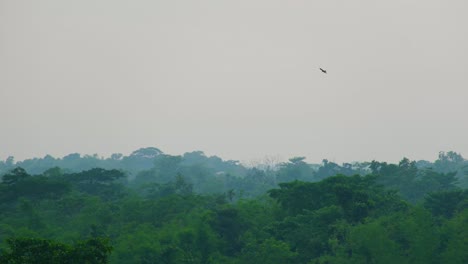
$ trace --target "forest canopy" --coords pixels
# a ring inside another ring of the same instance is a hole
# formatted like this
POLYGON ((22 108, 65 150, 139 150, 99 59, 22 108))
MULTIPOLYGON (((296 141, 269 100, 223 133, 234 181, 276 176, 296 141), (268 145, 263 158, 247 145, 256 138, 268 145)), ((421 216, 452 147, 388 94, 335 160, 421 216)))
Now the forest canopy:
POLYGON ((295 157, 277 164, 246 166, 237 161, 225 160, 215 156, 209 157, 199 150, 178 156, 169 155, 156 148, 143 148, 135 151, 128 156, 114 154, 107 158, 72 153, 60 159, 49 156, 15 162, 12 157, 0 162, 0 263, 468 263, 468 204, 467 175, 468 161, 456 152, 441 152, 437 161, 412 161, 406 158, 395 164, 378 161, 359 162, 338 164, 325 159, 321 164, 308 164, 304 157, 295 157))

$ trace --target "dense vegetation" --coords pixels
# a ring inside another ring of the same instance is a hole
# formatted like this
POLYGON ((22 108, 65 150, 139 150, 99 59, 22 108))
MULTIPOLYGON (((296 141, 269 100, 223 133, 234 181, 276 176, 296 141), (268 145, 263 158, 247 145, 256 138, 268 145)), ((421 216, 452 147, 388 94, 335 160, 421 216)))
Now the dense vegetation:
POLYGON ((246 167, 235 161, 224 161, 217 157, 207 157, 201 152, 193 152, 178 156, 167 155, 154 147, 135 151, 129 157, 117 154, 105 159, 94 156, 69 155, 61 159, 50 157, 14 162, 12 157, 0 163, 1 180, 0 187, 0 263, 350 263, 468 263, 468 198, 466 169, 468 161, 455 152, 441 153, 435 162, 402 160, 396 165, 375 161, 340 165, 324 160, 322 164, 308 164, 301 156, 275 166, 246 167))

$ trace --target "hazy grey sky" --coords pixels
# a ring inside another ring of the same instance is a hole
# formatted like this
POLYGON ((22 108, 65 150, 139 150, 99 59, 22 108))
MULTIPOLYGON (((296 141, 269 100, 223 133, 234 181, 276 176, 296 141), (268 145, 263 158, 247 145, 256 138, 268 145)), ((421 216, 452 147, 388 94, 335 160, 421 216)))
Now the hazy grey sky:
POLYGON ((128 153, 140 147, 154 146, 172 155, 198 149, 228 159, 248 160, 269 155, 279 155, 284 158, 305 155, 313 163, 327 157, 338 162, 371 159, 396 161, 403 157, 434 160, 439 150, 453 150, 468 156, 468 0, 320 0, 231 0, 168 1, 64 0, 0 0, 0 160, 12 155, 18 159, 48 155, 61 156, 73 152, 106 155, 116 152, 128 153), (328 69, 328 75, 320 73, 319 66, 328 69))

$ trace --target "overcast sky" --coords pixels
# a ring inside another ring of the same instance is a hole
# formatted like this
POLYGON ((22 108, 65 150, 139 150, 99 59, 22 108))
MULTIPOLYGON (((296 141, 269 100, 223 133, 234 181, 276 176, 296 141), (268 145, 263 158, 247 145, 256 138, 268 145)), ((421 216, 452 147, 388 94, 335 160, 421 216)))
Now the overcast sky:
POLYGON ((440 150, 453 150, 468 156, 468 0, 321 0, 225 0, 118 1, 114 0, 0 0, 0 160, 12 155, 18 160, 50 154, 58 157, 75 152, 106 156, 116 152, 127 154, 140 147, 154 146, 169 154, 179 154, 197 149, 226 159, 249 160, 271 155, 286 159, 295 156, 306 156, 310 162, 320 162, 324 157, 337 162, 364 160, 398 161, 403 157, 434 160, 440 150), (326 69, 328 74, 320 73, 319 67, 326 69))

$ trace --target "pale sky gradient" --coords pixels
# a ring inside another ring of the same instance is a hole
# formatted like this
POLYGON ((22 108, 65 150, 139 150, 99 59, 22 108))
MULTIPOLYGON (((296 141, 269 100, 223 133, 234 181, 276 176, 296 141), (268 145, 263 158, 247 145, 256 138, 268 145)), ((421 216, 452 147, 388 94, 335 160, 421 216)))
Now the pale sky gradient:
POLYGON ((198 150, 227 159, 250 160, 273 154, 283 157, 306 156, 310 162, 320 162, 323 157, 339 162, 361 160, 397 161, 403 157, 434 160, 440 150, 453 150, 468 156, 468 0, 301 0, 200 0, 196 1, 114 0, 0 0, 0 160, 12 154, 18 160, 50 154, 58 157, 74 152, 107 156, 115 152, 128 153, 140 147, 154 146, 169 154, 198 150), (321 74, 319 67, 327 69, 329 74, 321 74))

